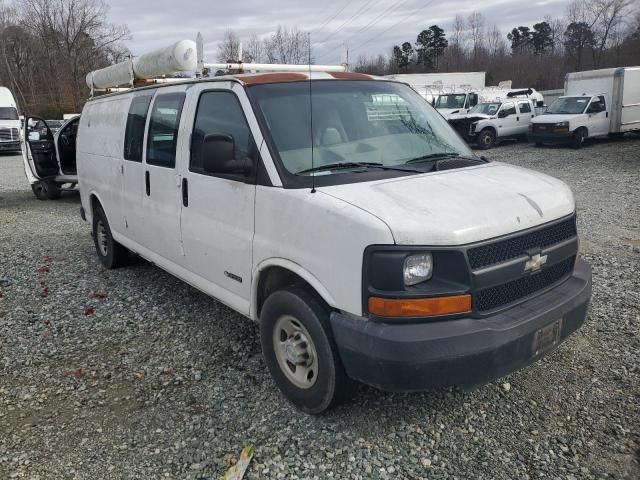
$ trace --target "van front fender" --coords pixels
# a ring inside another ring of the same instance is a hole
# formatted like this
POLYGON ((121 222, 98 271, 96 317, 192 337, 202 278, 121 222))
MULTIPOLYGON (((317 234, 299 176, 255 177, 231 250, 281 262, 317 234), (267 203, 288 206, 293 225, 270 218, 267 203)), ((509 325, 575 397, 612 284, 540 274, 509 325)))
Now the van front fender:
POLYGON ((331 307, 335 307, 336 303, 331 293, 325 287, 316 276, 298 264, 286 259, 277 257, 273 257, 261 261, 254 269, 252 275, 252 285, 250 313, 250 318, 254 320, 258 320, 258 299, 260 280, 261 274, 271 267, 279 267, 288 270, 301 278, 310 285, 323 300, 331 307))

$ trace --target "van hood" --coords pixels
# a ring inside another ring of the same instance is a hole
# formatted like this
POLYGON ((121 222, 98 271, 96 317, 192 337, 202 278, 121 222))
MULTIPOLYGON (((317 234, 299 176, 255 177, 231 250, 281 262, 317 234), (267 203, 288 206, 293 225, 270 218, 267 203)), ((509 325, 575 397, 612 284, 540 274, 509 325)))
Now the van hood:
POLYGON ((0 127, 19 128, 21 127, 21 121, 19 120, 6 120, 0 119, 0 127))
POLYGON ((418 245, 462 245, 488 239, 533 227, 571 214, 575 208, 574 196, 568 186, 558 179, 530 170, 496 162, 490 164, 378 181, 323 187, 319 190, 369 212, 387 224, 397 244, 418 245))
POLYGON ((583 114, 542 114, 535 117, 531 120, 531 123, 557 123, 561 122, 570 121, 583 114))

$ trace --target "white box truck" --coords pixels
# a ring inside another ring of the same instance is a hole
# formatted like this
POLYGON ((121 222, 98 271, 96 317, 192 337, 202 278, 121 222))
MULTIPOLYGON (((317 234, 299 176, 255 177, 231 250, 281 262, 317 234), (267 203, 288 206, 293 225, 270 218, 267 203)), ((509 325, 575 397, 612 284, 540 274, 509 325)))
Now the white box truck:
POLYGON ((388 78, 408 84, 424 98, 431 103, 440 95, 446 93, 469 91, 476 91, 484 89, 486 85, 486 72, 453 72, 449 73, 429 73, 407 74, 401 74, 387 75, 388 78))
POLYGON ((532 120, 528 138, 539 146, 546 143, 569 143, 576 148, 580 148, 586 139, 605 135, 616 136, 629 132, 640 134, 640 66, 603 69, 570 73, 565 78, 564 95, 558 98, 545 113, 532 120))
POLYGON ((21 151, 20 132, 20 121, 16 102, 10 90, 6 87, 0 86, 0 152, 9 152, 13 153, 21 151))

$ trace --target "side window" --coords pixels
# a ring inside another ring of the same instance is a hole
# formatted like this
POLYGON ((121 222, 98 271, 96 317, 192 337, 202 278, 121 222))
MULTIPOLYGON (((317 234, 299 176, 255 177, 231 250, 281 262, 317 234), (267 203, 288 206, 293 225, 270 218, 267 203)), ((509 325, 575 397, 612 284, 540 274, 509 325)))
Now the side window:
MULTIPOLYGON (((211 175, 203 169, 203 145, 206 137, 213 134, 229 135, 233 140, 235 149, 235 159, 249 158, 254 161, 257 157, 257 150, 248 125, 237 97, 231 92, 212 91, 202 93, 199 100, 192 137, 190 165, 190 171, 197 173, 211 175)), ((226 178, 234 178, 238 175, 221 175, 226 178)))
POLYGON ((124 159, 138 162, 142 161, 143 144, 144 136, 144 132, 149 105, 152 97, 151 95, 138 96, 133 98, 129 109, 125 133, 124 148, 124 159))
POLYGON ((529 103, 527 102, 519 102, 518 104, 520 112, 523 113, 529 113, 531 112, 531 108, 529 103))
POLYGON ((603 112, 605 109, 606 111, 606 106, 605 97, 603 96, 598 96, 599 99, 601 103, 603 112))
POLYGON ((502 112, 503 110, 505 116, 516 114, 516 111, 515 104, 510 102, 508 103, 504 103, 503 105, 502 112))
POLYGON ((473 106, 477 105, 478 101, 478 95, 476 94, 470 94, 469 97, 469 108, 473 107, 473 106))
POLYGON ((181 92, 179 93, 173 93, 157 95, 153 105, 147 139, 147 145, 146 160, 147 164, 171 168, 175 167, 175 160, 178 134, 178 130, 185 94, 181 92))

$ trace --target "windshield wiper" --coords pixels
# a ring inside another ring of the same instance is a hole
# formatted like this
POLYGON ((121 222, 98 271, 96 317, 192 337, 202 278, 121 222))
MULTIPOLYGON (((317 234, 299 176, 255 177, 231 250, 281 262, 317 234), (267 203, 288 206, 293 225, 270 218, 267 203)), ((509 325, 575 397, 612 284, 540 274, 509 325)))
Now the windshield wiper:
POLYGON ((299 174, 309 173, 322 171, 343 169, 363 167, 366 168, 377 168, 385 170, 392 170, 417 173, 422 173, 421 171, 414 169, 408 169, 385 165, 381 163, 373 162, 338 162, 318 166, 297 172, 299 174))
POLYGON ((406 161, 405 164, 417 163, 419 162, 431 160, 437 160, 445 158, 460 157, 459 153, 447 152, 440 152, 438 153, 433 153, 420 156, 406 161))

